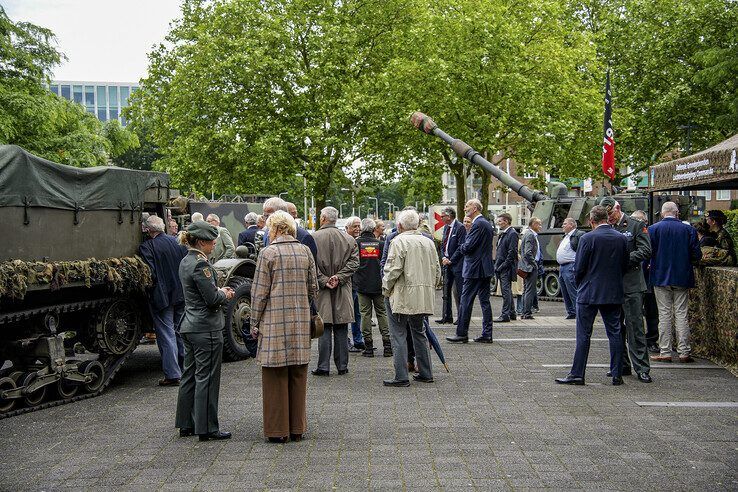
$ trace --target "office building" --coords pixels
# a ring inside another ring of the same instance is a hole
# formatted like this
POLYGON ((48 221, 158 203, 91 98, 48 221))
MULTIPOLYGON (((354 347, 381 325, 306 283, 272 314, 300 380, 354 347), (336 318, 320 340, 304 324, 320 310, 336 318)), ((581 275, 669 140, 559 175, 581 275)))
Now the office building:
POLYGON ((52 81, 49 87, 52 93, 85 106, 87 112, 94 114, 100 121, 119 120, 124 127, 127 123, 122 114, 122 109, 128 106, 131 94, 139 88, 138 83, 114 82, 56 81, 52 81))

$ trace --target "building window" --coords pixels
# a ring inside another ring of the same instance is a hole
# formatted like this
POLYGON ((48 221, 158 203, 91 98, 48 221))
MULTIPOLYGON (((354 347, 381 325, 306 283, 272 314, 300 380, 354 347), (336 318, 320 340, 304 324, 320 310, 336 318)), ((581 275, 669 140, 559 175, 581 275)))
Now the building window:
POLYGON ((62 85, 61 88, 61 94, 65 99, 70 100, 71 99, 71 95, 70 86, 68 85, 62 85))
POLYGON ((51 92, 58 96, 59 94, 59 86, 57 85, 51 85, 50 88, 51 92))
POLYGON ((120 87, 120 94, 121 108, 124 108, 128 106, 128 100, 130 92, 130 88, 126 86, 122 86, 124 87, 120 87))
POLYGON ((95 108, 95 95, 93 86, 85 86, 85 103, 86 109, 94 114, 95 108))
POLYGON ((109 110, 109 120, 117 120, 119 115, 118 110, 119 105, 118 102, 119 101, 118 96, 118 86, 108 86, 109 110))
POLYGON ((450 174, 447 174, 448 177, 447 182, 447 186, 450 187, 455 187, 456 185, 456 180, 455 175, 448 173, 450 174))
POLYGON ((75 103, 83 104, 83 86, 79 85, 74 85, 73 88, 73 99, 75 103))
POLYGON ((698 196, 703 197, 707 200, 711 200, 712 198, 712 191, 710 190, 706 190, 708 191, 697 191, 694 196, 698 196))
POLYGON ((730 190, 717 190, 716 193, 716 200, 720 200, 725 201, 730 200, 730 190))
POLYGON ((537 173, 531 173, 525 172, 523 176, 526 179, 534 179, 538 177, 537 173))

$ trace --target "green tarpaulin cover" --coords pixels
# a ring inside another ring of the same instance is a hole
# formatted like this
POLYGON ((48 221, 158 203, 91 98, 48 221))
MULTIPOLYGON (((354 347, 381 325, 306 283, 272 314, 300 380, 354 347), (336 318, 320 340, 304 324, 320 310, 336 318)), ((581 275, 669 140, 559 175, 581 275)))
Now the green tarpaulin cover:
POLYGON ((110 166, 86 168, 79 168, 55 163, 29 153, 20 147, 12 145, 0 145, 0 206, 20 206, 43 207, 76 210, 101 210, 122 209, 129 210, 137 206, 143 201, 144 193, 147 188, 162 188, 162 196, 166 196, 166 190, 169 186, 169 176, 164 173, 134 170, 110 166))

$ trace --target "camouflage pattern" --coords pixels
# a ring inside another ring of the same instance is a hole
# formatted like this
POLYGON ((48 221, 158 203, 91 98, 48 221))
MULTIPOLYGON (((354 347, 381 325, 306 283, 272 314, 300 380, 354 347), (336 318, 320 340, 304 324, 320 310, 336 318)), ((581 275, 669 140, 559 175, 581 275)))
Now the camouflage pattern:
POLYGON ((736 316, 738 309, 738 268, 720 267, 708 267, 695 269, 696 287, 690 291, 689 308, 689 321, 691 328, 693 354, 705 357, 730 367, 734 373, 738 373, 738 322, 736 316))
POLYGON ((29 289, 40 288, 59 289, 70 283, 82 282, 88 288, 95 284, 108 284, 113 292, 126 292, 143 291, 152 285, 151 270, 140 256, 113 258, 104 260, 90 259, 74 261, 46 262, 35 262, 19 260, 13 260, 0 263, 0 298, 9 298, 15 300, 22 300, 29 289))

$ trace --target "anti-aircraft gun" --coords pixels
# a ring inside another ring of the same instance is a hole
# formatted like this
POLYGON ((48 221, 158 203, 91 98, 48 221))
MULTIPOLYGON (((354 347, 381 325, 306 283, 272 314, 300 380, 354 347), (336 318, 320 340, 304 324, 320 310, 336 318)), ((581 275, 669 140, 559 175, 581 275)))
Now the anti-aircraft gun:
MULTIPOLYGON (((449 144, 457 155, 483 168, 520 196, 529 202, 532 217, 539 218, 542 222, 542 229, 538 236, 541 247, 545 273, 538 280, 538 294, 544 299, 560 299, 561 294, 558 277, 559 266, 556 260, 556 251, 563 236, 563 223, 566 218, 573 218, 581 229, 589 229, 589 212, 598 200, 594 197, 568 197, 568 189, 563 183, 555 182, 549 183, 548 194, 531 189, 485 159, 469 145, 461 140, 453 138, 441 130, 430 117, 417 111, 411 117, 412 124, 425 133, 437 136, 449 144)), ((623 193, 612 196, 619 202, 624 213, 630 214, 636 210, 643 210, 655 221, 654 214, 649 214, 649 196, 642 193, 623 193)), ((675 195, 659 195, 654 198, 654 210, 658 210, 663 202, 669 200, 674 201, 679 205, 683 220, 687 219, 690 213, 690 197, 675 195)))
MULTIPOLYGON (((164 173, 131 170, 109 166, 82 169, 58 164, 35 156, 16 146, 0 146, 0 220, 5 238, 0 264, 0 418, 98 395, 103 391, 139 343, 143 331, 152 331, 146 296, 152 281, 150 267, 136 254, 143 239, 142 219, 146 213, 166 217, 167 202, 179 193, 170 188, 169 176, 164 173)), ((249 355, 242 335, 250 315, 250 287, 255 265, 252 260, 241 258, 219 262, 215 267, 219 285, 230 285, 237 293, 225 308, 226 324, 224 328, 224 355, 227 360, 243 359, 249 355)))

